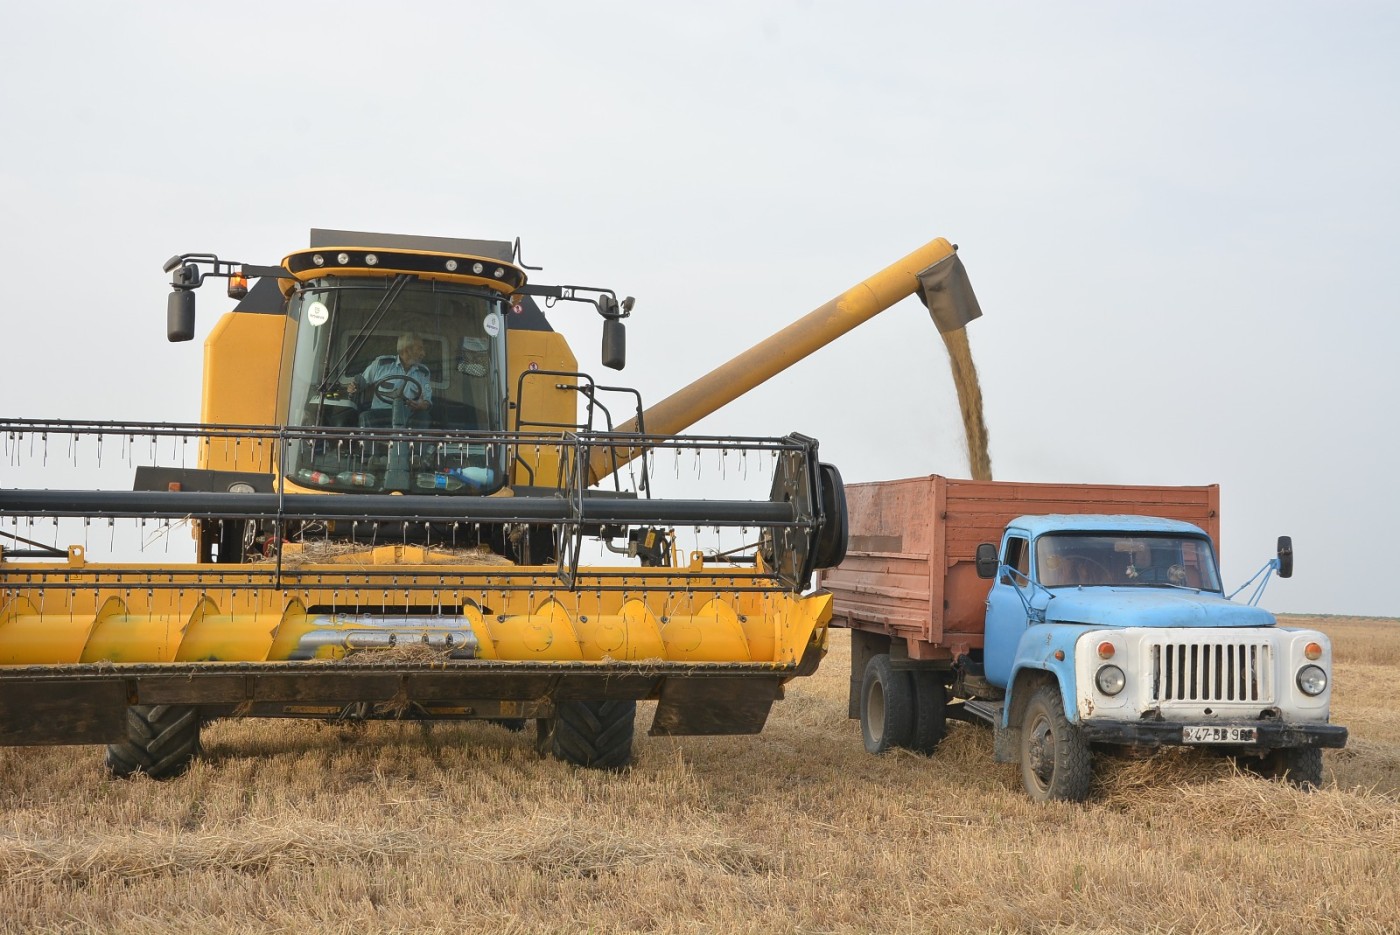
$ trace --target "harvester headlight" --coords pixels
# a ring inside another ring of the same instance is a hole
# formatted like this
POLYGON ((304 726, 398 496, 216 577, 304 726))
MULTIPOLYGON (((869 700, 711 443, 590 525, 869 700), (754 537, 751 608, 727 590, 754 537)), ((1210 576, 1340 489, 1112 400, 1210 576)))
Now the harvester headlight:
POLYGON ((473 264, 472 269, 473 274, 482 274, 484 270, 484 265, 479 262, 473 264))
POLYGON ((365 256, 366 265, 373 266, 377 265, 378 261, 377 254, 370 253, 365 256))
POLYGON ((342 252, 337 255, 337 262, 342 266, 348 265, 350 261, 350 256, 347 252, 342 252))
POLYGON ((496 267, 494 271, 494 277, 499 279, 503 277, 505 272, 504 268, 500 267, 496 267))
POLYGON ((1094 679, 1099 690, 1103 695, 1113 696, 1122 691, 1126 683, 1125 675, 1122 669, 1115 665, 1106 665, 1099 668, 1094 679))
POLYGON ((452 272, 458 268, 458 262, 454 259, 448 259, 445 263, 445 267, 447 271, 452 272))
POLYGON ((240 494, 250 494, 255 492, 254 488, 251 484, 244 482, 234 482, 228 486, 228 492, 240 494))
POLYGON ((317 266, 323 266, 325 262, 324 256, 319 253, 315 253, 312 258, 313 263, 317 266))
POLYGON ((1328 683, 1328 677, 1326 673, 1321 667, 1314 665, 1306 665, 1299 670, 1296 677, 1296 684, 1303 693, 1310 696, 1317 696, 1326 690, 1328 683))

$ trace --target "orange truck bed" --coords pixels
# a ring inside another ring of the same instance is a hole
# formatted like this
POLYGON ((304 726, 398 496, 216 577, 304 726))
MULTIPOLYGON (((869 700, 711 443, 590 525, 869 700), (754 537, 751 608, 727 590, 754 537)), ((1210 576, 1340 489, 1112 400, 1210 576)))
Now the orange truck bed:
POLYGON ((832 625, 880 633, 905 642, 910 659, 951 661, 983 644, 984 605, 991 583, 976 576, 975 549, 982 542, 1000 543, 1003 529, 1015 516, 1055 514, 1126 514, 1162 517, 1195 523, 1209 533, 1219 553, 1219 485, 1181 487, 1027 483, 965 480, 931 476, 847 485, 846 490, 850 524, 849 549, 841 566, 821 572, 819 584, 834 594, 832 625))

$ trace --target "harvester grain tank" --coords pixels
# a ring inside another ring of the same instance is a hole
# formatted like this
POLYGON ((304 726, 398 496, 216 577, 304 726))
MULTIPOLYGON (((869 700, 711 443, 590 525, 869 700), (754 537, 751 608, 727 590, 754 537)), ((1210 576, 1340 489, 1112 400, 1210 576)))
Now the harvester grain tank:
POLYGON ((200 724, 216 717, 377 718, 535 720, 540 750, 580 765, 617 768, 630 761, 636 700, 656 699, 653 734, 756 733, 788 680, 814 671, 825 649, 830 595, 808 589, 814 570, 841 561, 846 535, 841 479, 809 437, 735 438, 674 434, 885 307, 917 291, 937 315, 968 315, 970 293, 951 245, 937 240, 830 303, 780 340, 796 352, 743 360, 744 379, 703 380, 647 412, 635 392, 588 376, 535 300, 591 304, 603 318, 602 363, 619 370, 625 362, 624 325, 634 304, 609 290, 530 283, 518 244, 315 230, 310 245, 271 267, 228 262, 211 253, 173 256, 166 329, 172 342, 194 337, 195 292, 208 278, 225 279, 239 306, 219 319, 205 343, 201 421, 184 423, 0 420, 10 477, 42 471, 42 482, 0 488, 0 713, 0 744, 106 743, 113 772, 176 775, 198 751, 200 724), (94 546, 117 550, 117 523, 134 524, 144 548, 133 561, 93 561, 94 546), (193 561, 168 558, 171 540, 186 525, 195 539, 193 561), (715 477, 759 489, 723 499, 712 496, 715 477), (114 468, 122 482, 90 482, 88 471, 114 468), (679 496, 658 496, 663 482, 682 488, 679 496))

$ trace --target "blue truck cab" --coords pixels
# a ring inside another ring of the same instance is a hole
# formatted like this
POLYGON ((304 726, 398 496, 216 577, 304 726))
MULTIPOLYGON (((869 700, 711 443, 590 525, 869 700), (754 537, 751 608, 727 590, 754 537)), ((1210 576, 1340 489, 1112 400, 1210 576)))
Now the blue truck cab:
MULTIPOLYGON (((1238 758, 1243 765, 1308 787, 1321 781, 1321 748, 1345 745, 1347 729, 1329 723, 1332 662, 1330 640, 1318 631, 1280 627, 1270 611, 1226 598, 1211 539, 1201 527, 1185 521, 1130 515, 1022 515, 1008 522, 999 546, 988 542, 977 549, 977 573, 993 580, 987 595, 982 670, 966 680, 981 686, 958 712, 990 722, 995 730, 995 757, 1002 762, 1020 762, 1024 786, 1034 799, 1082 800, 1089 792, 1094 748, 1101 746, 1205 745, 1238 758)), ((1291 574, 1291 544, 1282 539, 1279 554, 1260 573, 1291 574)))

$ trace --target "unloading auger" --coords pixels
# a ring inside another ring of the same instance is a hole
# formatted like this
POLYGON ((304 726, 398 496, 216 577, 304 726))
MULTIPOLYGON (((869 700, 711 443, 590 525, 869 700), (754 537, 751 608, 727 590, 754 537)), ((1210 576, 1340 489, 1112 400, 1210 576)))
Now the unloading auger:
MULTIPOLYGON (((533 300, 591 303, 604 318, 603 364, 620 369, 625 361, 623 322, 634 305, 608 290, 528 284, 518 244, 314 230, 310 246, 269 268, 230 263, 206 253, 171 258, 170 340, 194 337, 194 291, 209 277, 227 278, 238 307, 221 318, 206 341, 201 421, 191 424, 0 419, 6 482, 0 490, 0 744, 106 743, 112 772, 174 776, 199 752, 199 725, 217 717, 493 719, 512 725, 535 719, 539 749, 578 765, 614 768, 630 763, 636 700, 656 699, 653 734, 757 733, 787 680, 814 671, 824 651, 831 596, 808 590, 813 570, 840 563, 847 539, 842 481, 809 437, 743 438, 674 435, 722 403, 723 392, 703 379, 658 410, 659 430, 633 390, 594 382, 533 300), (177 528, 194 536, 194 562, 170 559, 177 528), (623 427, 612 425, 619 398, 635 412, 623 427), (124 561, 92 562, 91 551, 103 548, 124 561)), ((814 313, 817 347, 916 290, 935 309, 970 293, 948 242, 937 241, 854 289, 855 314, 814 313)), ((731 399, 791 363, 769 355, 732 384, 731 399)))

